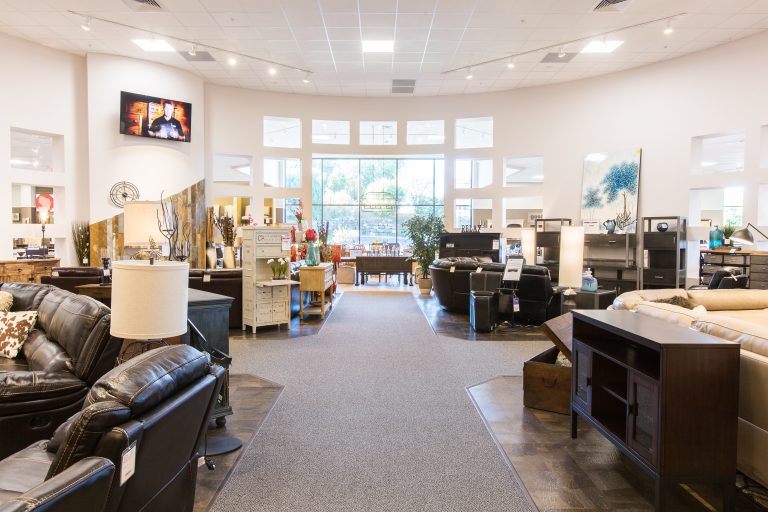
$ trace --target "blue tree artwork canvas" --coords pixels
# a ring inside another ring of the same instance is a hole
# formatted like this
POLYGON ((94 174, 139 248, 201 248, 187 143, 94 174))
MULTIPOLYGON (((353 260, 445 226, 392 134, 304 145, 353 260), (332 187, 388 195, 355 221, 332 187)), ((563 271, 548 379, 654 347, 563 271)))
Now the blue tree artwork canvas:
POLYGON ((581 220, 598 221, 600 232, 607 233, 614 227, 616 233, 636 233, 638 196, 641 162, 641 148, 624 150, 613 154, 601 153, 592 153, 586 156, 584 160, 581 200, 581 220))

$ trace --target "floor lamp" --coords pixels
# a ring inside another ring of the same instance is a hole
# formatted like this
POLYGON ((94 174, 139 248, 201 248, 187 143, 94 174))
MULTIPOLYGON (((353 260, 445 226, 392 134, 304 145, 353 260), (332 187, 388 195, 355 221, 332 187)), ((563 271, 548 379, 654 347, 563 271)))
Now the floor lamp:
MULTIPOLYGON (((185 262, 132 260, 112 262, 112 313, 110 333, 114 337, 132 341, 120 351, 119 361, 164 344, 167 339, 185 334, 190 329, 190 344, 199 350, 209 353, 213 362, 227 368, 231 362, 229 356, 218 350, 211 348, 203 335, 188 318, 188 293, 189 265, 185 262)), ((242 441, 230 436, 217 436, 210 438, 206 437, 205 455, 216 455, 233 451, 242 447, 242 441)))
POLYGON ((536 265, 536 232, 534 228, 521 228, 521 251, 526 264, 531 265, 536 265))
POLYGON ((567 312, 575 308, 576 304, 574 299, 576 292, 573 288, 580 288, 582 283, 583 269, 584 239, 584 230, 583 226, 563 226, 560 235, 560 253, 558 285, 562 288, 566 288, 563 292, 565 299, 563 303, 563 312, 567 312))
POLYGON ((748 222, 747 226, 734 232, 730 238, 733 241, 740 243, 754 244, 754 238, 752 234, 749 229, 750 227, 765 238, 768 239, 768 236, 767 236, 752 224, 748 222))

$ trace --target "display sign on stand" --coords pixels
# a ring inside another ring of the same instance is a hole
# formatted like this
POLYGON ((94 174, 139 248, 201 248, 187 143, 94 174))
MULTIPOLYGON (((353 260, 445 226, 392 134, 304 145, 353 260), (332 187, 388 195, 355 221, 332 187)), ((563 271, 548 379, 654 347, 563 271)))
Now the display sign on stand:
POLYGON ((516 282, 520 280, 524 259, 520 258, 511 258, 507 260, 503 277, 503 281, 512 281, 516 282))

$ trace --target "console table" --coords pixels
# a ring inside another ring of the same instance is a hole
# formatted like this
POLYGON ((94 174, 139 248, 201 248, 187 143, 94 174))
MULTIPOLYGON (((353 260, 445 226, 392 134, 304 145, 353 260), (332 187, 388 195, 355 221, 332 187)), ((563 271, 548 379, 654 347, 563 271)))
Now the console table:
POLYGON ((56 258, 43 258, 39 259, 0 260, 0 282, 31 282, 40 283, 40 277, 44 275, 51 276, 52 268, 60 266, 60 259, 56 258))
POLYGON ((734 506, 736 465, 740 346, 736 344, 657 319, 626 311, 598 311, 576 310, 573 314, 573 364, 571 394, 571 438, 577 438, 577 418, 581 417, 613 443, 616 447, 655 479, 655 510, 666 510, 666 496, 675 484, 706 483, 716 485, 722 492, 723 510, 732 511, 734 506))
POLYGON ((369 275, 383 274, 390 275, 402 275, 405 282, 408 282, 411 287, 413 285, 412 262, 411 258, 404 256, 358 256, 355 260, 355 287, 361 282, 365 284, 369 275), (410 275, 410 282, 408 278, 410 275))
POLYGON ((317 266, 301 266, 299 270, 300 284, 300 291, 303 296, 303 292, 316 292, 320 293, 321 299, 320 305, 305 308, 303 297, 301 297, 300 304, 300 319, 304 319, 304 314, 319 314, 324 320, 326 308, 332 308, 333 300, 332 286, 333 284, 333 263, 326 262, 321 263, 317 266), (329 303, 326 305, 325 298, 328 290, 331 290, 329 303))

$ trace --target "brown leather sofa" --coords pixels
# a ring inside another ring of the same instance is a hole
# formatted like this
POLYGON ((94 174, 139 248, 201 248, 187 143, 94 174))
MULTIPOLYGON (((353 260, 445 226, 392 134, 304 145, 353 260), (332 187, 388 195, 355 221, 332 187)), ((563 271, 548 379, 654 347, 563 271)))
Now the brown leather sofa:
POLYGON ((94 267, 53 267, 51 276, 41 276, 41 284, 49 284, 71 292, 76 293, 76 286, 87 284, 99 284, 103 273, 103 269, 94 267))
POLYGON ((51 439, 36 442, 0 462, 0 511, 29 510, 19 505, 37 504, 30 497, 40 496, 39 487, 57 483, 58 492, 67 493, 66 481, 55 481, 72 470, 78 470, 85 478, 94 470, 83 466, 96 464, 96 457, 107 458, 116 469, 108 487, 89 500, 90 507, 64 506, 44 509, 62 511, 105 510, 121 512, 170 510, 182 512, 193 510, 197 467, 211 411, 224 379, 224 368, 210 364, 209 356, 187 345, 172 345, 151 350, 113 369, 95 383, 88 394, 83 409, 58 428, 51 439), (120 482, 122 453, 136 442, 135 472, 126 482, 120 482))
POLYGON ((60 424, 80 409, 88 389, 96 380, 113 367, 120 346, 109 334, 111 316, 110 309, 93 299, 47 285, 26 283, 1 283, 0 290, 11 293, 14 299, 12 311, 38 310, 37 327, 32 330, 18 358, 12 359, 0 358, 0 457, 4 457, 36 440, 49 437, 60 424))

